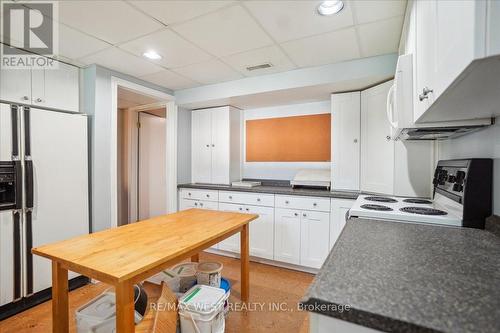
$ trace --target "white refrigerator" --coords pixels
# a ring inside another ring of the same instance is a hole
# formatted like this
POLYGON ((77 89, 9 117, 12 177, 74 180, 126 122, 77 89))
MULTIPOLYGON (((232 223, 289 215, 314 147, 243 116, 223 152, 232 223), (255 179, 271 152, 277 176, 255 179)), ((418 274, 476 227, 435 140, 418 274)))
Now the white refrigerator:
MULTIPOLYGON (((87 117, 83 115, 31 108, 27 106, 0 103, 0 320, 20 311, 50 298, 51 276, 51 262, 46 259, 31 255, 31 249, 41 245, 89 233, 89 206, 87 117)), ((71 288, 86 282, 85 278, 70 272, 71 288)))

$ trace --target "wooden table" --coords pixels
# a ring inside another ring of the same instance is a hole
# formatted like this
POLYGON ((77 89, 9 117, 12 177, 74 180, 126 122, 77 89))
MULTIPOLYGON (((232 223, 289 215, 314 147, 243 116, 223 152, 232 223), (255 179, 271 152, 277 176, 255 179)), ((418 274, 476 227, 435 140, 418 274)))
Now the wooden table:
POLYGON ((69 325, 68 292, 68 270, 76 272, 114 286, 116 291, 116 321, 118 333, 134 332, 134 294, 133 285, 187 258, 197 261, 199 252, 236 233, 241 232, 241 300, 248 303, 249 295, 249 232, 248 223, 259 215, 215 211, 199 209, 191 209, 111 229, 47 245, 32 249, 32 253, 52 260, 52 304, 53 332, 67 333, 69 325))

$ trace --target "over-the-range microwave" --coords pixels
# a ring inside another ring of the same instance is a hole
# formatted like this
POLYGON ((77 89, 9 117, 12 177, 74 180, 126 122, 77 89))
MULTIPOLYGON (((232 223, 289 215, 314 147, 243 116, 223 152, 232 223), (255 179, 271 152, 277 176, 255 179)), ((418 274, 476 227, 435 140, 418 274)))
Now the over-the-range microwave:
POLYGON ((413 54, 400 55, 397 64, 393 86, 389 90, 387 98, 387 118, 392 128, 391 135, 394 140, 434 140, 454 138, 492 124, 492 119, 478 119, 458 121, 427 123, 418 124, 414 122, 413 64, 413 54))

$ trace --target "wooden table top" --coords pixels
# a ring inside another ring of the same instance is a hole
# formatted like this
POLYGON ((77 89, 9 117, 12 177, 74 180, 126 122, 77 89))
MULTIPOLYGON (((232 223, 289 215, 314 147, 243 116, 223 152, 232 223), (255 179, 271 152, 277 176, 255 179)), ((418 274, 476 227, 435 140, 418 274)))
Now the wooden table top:
POLYGON ((191 209, 142 221, 38 247, 32 249, 32 253, 59 262, 69 269, 107 283, 119 283, 136 277, 178 258, 192 255, 193 251, 205 245, 209 246, 223 236, 238 232, 244 225, 257 218, 259 215, 216 211, 200 209, 191 209))

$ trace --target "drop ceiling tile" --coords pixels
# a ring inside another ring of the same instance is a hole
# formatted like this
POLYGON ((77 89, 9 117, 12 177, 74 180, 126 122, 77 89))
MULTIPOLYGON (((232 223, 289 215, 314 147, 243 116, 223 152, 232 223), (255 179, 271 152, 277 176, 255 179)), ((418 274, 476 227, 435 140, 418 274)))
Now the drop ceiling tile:
POLYGON ((257 48, 263 47, 272 44, 272 40, 268 36, 241 6, 237 5, 228 7, 215 12, 172 27, 173 29, 186 38, 210 53, 220 57, 257 48))
POLYGON ((77 59, 95 53, 111 46, 111 45, 93 37, 89 36, 62 24, 58 24, 59 36, 59 54, 70 59, 77 59))
POLYGON ((358 30, 362 53, 366 57, 395 52, 397 52, 401 34, 403 22, 403 16, 387 20, 361 25, 358 26, 358 30))
POLYGON ((280 72, 294 69, 296 67, 282 51, 278 46, 270 46, 262 48, 232 55, 223 58, 223 60, 241 73, 246 76, 252 76, 268 74, 280 72), (248 71, 246 67, 259 65, 265 63, 269 63, 273 65, 270 68, 248 71))
POLYGON ((77 60, 88 65, 93 64, 97 64, 117 71, 123 73, 138 77, 161 71, 163 68, 126 52, 115 47, 113 47, 77 60))
POLYGON ((218 60, 212 60, 207 62, 192 65, 175 69, 175 73, 176 72, 193 80, 199 82, 203 84, 210 84, 233 80, 238 79, 243 77, 243 76, 220 61, 218 60))
POLYGON ((278 42, 282 42, 344 28, 354 24, 350 3, 346 2, 342 11, 335 15, 331 16, 322 16, 317 13, 317 7, 321 1, 245 1, 244 4, 270 35, 278 42))
POLYGON ((140 77, 142 79, 149 82, 168 88, 172 90, 176 90, 190 88, 198 86, 199 84, 180 75, 169 70, 165 70, 160 72, 147 75, 140 77))
POLYGON ((188 20, 193 18, 216 10, 232 3, 233 1, 226 0, 222 1, 213 1, 209 0, 201 1, 191 1, 187 0, 181 1, 157 1, 131 1, 130 3, 136 7, 167 25, 188 20))
POLYGON ((360 54, 357 42, 355 28, 348 28, 346 29, 287 42, 280 44, 294 62, 301 67, 305 67, 314 66, 338 62, 351 59, 359 58, 360 54))
POLYGON ((405 12, 406 6, 406 0, 357 0, 352 2, 353 10, 358 24, 367 23, 385 19, 397 16, 403 16, 405 12))
POLYGON ((154 50, 162 56, 162 59, 154 61, 166 67, 180 67, 208 60, 213 57, 207 53, 180 37, 175 33, 170 30, 164 30, 157 32, 121 45, 120 48, 127 50, 141 57, 143 53, 149 50, 154 50))
POLYGON ((92 1, 59 1, 59 21, 65 24, 110 43, 115 44, 133 39, 155 31, 163 27, 162 24, 140 12, 125 2, 119 1, 92 1))

